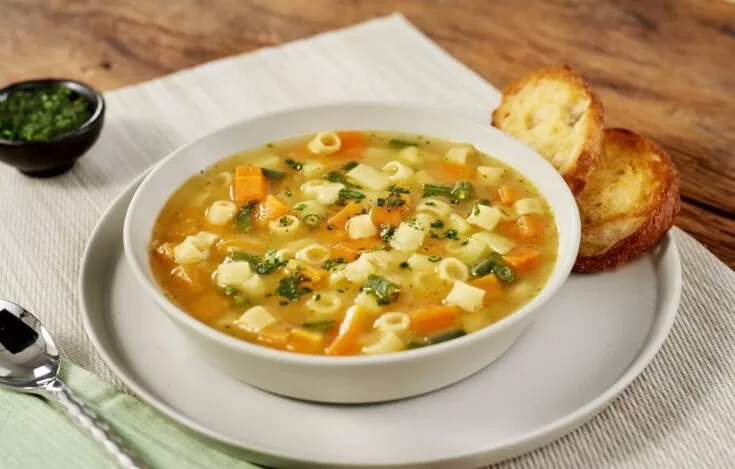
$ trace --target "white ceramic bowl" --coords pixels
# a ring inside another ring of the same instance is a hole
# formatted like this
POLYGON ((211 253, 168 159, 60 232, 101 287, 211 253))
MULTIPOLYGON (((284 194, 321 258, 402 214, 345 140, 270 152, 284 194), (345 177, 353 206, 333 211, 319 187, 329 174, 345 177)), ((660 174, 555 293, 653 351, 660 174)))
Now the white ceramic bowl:
POLYGON ((126 256, 136 276, 161 309, 185 335, 201 355, 222 370, 252 385, 277 394, 306 400, 339 403, 364 403, 399 399, 431 391, 454 383, 482 369, 504 353, 541 311, 539 307, 554 294, 568 277, 577 254, 580 238, 580 221, 575 201, 562 178, 547 161, 523 144, 489 126, 439 111, 396 104, 361 103, 344 103, 285 111, 241 122, 199 139, 175 151, 154 168, 142 183, 132 199, 124 223, 124 247, 126 256), (255 345, 224 334, 203 324, 187 314, 166 298, 154 279, 149 266, 149 245, 155 220, 170 195, 191 176, 231 154, 268 143, 325 129, 347 129, 397 131, 436 137, 451 141, 468 142, 514 168, 529 179, 545 197, 554 213, 559 234, 558 260, 548 282, 541 292, 526 305, 500 321, 464 337, 429 347, 378 356, 331 357, 296 354, 255 345))

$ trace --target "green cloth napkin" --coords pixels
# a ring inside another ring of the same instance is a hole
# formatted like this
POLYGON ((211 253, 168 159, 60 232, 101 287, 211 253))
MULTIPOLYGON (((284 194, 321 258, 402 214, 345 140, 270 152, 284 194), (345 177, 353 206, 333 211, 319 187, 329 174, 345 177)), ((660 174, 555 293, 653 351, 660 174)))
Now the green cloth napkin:
MULTIPOLYGON (((113 386, 78 366, 65 362, 62 366, 62 378, 71 390, 116 433, 148 469, 204 469, 208 468, 227 469, 252 469, 257 467, 231 454, 217 445, 184 429, 135 397, 117 391, 113 386)), ((59 409, 39 397, 0 389, 0 467, 4 469, 117 469, 115 465, 100 446, 59 409)))

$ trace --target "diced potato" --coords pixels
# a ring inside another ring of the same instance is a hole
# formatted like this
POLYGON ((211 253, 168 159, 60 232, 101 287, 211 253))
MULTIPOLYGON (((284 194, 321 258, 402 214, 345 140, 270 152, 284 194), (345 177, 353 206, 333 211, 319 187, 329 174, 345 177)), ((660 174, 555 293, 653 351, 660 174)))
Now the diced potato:
POLYGON ((256 333, 276 323, 277 319, 264 307, 259 305, 249 308, 235 323, 240 327, 249 331, 256 333))
POLYGON ((402 222, 396 230, 393 237, 389 243, 391 247, 400 251, 407 252, 416 251, 424 241, 425 235, 423 231, 408 224, 409 223, 402 222))
POLYGON ((220 237, 219 235, 213 233, 201 231, 195 235, 196 240, 194 241, 200 249, 207 249, 211 247, 220 237))
POLYGON ((220 264, 217 268, 216 275, 216 282, 219 287, 224 288, 230 286, 240 288, 244 283, 250 279, 253 274, 250 267, 249 263, 240 261, 241 262, 232 262, 220 264))
POLYGON ((459 146, 457 147, 453 147, 448 150, 444 158, 447 161, 454 163, 463 164, 467 164, 467 160, 469 156, 474 152, 473 148, 469 146, 459 146))
POLYGON ((404 148, 398 152, 398 158, 408 164, 414 166, 419 165, 422 161, 418 148, 415 146, 411 146, 404 148))
POLYGON ((503 177, 505 173, 505 169, 498 167, 481 166, 477 168, 477 174, 480 181, 486 185, 491 186, 496 186, 501 184, 503 177))
POLYGON ((357 239, 368 238, 374 236, 378 233, 377 229, 373 224, 369 214, 364 214, 362 215, 358 215, 350 218, 347 224, 347 230, 351 239, 357 239))
POLYGON ((244 282, 240 284, 240 289, 250 297, 256 298, 260 298, 264 296, 266 292, 266 283, 260 275, 254 274, 248 279, 244 282))
POLYGON ((173 248, 174 258, 178 264, 191 264, 200 262, 207 259, 209 254, 207 250, 200 247, 200 242, 195 236, 188 236, 183 242, 173 248))
POLYGON ((324 164, 313 162, 307 162, 302 165, 301 173, 307 178, 313 178, 322 174, 326 168, 324 164))
POLYGON ((364 164, 360 164, 347 173, 347 177, 365 189, 372 191, 380 191, 385 189, 390 183, 388 177, 373 167, 364 164))
POLYGON ((495 210, 491 207, 480 204, 476 204, 471 211, 469 216, 466 218, 468 223, 489 231, 493 230, 500 221, 501 217, 497 210, 495 210))
POLYGON ((444 301, 445 304, 458 306, 464 310, 470 312, 477 312, 482 308, 485 294, 485 290, 470 285, 461 281, 455 281, 451 290, 444 301))

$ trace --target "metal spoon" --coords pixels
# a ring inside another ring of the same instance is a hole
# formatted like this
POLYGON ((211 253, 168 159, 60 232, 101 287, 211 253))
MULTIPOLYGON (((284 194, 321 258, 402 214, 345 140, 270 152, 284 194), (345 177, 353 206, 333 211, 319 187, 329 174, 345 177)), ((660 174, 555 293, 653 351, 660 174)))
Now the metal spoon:
POLYGON ((0 386, 15 391, 37 394, 56 402, 64 409, 96 440, 101 443, 104 448, 118 463, 123 469, 138 469, 142 468, 110 432, 106 425, 96 420, 96 418, 77 398, 73 396, 59 378, 59 354, 51 335, 38 319, 22 307, 9 301, 0 300, 0 386))

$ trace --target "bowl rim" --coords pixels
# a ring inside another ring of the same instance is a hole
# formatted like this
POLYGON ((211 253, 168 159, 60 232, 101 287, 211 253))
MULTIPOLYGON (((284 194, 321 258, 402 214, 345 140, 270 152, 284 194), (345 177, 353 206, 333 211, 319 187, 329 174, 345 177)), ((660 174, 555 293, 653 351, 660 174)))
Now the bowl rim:
MULTIPOLYGON (((272 112, 259 114, 216 129, 177 148, 152 167, 136 190, 127 209, 123 227, 123 245, 126 258, 136 278, 161 309, 180 324, 212 341, 237 352, 253 355, 266 360, 290 362, 295 365, 318 367, 368 367, 383 364, 417 360, 468 346, 476 342, 486 340, 528 318, 560 289, 570 274, 578 252, 581 235, 581 222, 575 199, 559 172, 548 161, 522 142, 491 126, 483 128, 497 138, 504 139, 523 146, 528 154, 532 154, 557 185, 564 188, 560 195, 564 200, 559 205, 568 212, 573 225, 563 227, 568 234, 567 243, 571 245, 571 252, 564 258, 558 256, 548 280, 539 293, 527 303, 498 321, 459 338, 430 346, 377 355, 332 356, 303 354, 270 348, 230 336, 199 321, 184 311, 166 297, 137 261, 132 243, 132 215, 142 202, 142 195, 153 176, 164 170, 169 164, 196 144, 253 121, 264 119, 272 119, 295 112, 318 112, 325 109, 352 107, 383 107, 388 112, 392 110, 432 113, 469 125, 478 126, 479 122, 442 108, 402 103, 366 101, 337 101, 324 104, 293 107, 272 112), (556 272, 560 273, 552 284, 556 272)), ((557 254, 563 249, 560 241, 557 254)), ((532 184, 537 179, 528 177, 532 184)), ((539 190, 548 201, 548 196, 539 190)))
POLYGON ((76 128, 47 140, 33 141, 7 140, 0 137, 0 146, 19 147, 37 145, 56 144, 73 138, 85 133, 98 121, 105 111, 105 102, 101 92, 89 85, 83 82, 71 79, 61 78, 38 78, 12 83, 0 89, 0 96, 6 95, 20 89, 31 88, 38 88, 44 86, 58 86, 67 88, 77 92, 79 92, 67 84, 72 84, 87 91, 92 96, 84 96, 94 105, 94 109, 90 116, 83 124, 76 128))

